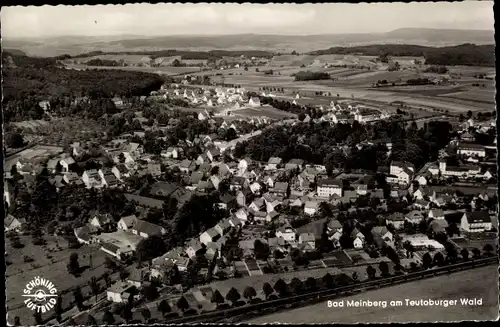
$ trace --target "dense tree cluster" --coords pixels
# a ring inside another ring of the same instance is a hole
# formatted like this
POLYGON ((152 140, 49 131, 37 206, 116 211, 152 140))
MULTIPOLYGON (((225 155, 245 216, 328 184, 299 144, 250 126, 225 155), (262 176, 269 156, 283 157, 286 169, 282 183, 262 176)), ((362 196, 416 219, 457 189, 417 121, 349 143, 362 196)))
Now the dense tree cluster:
POLYGON ((277 156, 282 158, 285 162, 294 158, 303 159, 307 162, 326 165, 328 167, 341 167, 349 169, 363 169, 376 170, 378 166, 387 165, 390 160, 404 160, 420 166, 431 159, 436 161, 439 149, 445 146, 449 141, 451 126, 448 122, 430 122, 419 130, 414 123, 407 127, 402 123, 382 121, 370 125, 351 124, 337 124, 333 127, 327 123, 308 124, 304 123, 288 127, 278 126, 268 130, 246 142, 238 143, 235 148, 235 156, 241 158, 248 155, 253 159, 266 162, 270 157, 277 156), (355 145, 364 140, 383 140, 384 139, 392 140, 392 150, 391 157, 387 159, 387 148, 385 143, 370 146, 366 145, 359 150, 355 145), (347 151, 340 149, 338 145, 348 145, 347 151))
POLYGON ((444 74, 448 72, 448 68, 446 66, 442 65, 439 66, 433 65, 429 67, 425 70, 425 72, 441 74, 444 74))
POLYGON ((435 84, 427 78, 417 78, 415 79, 408 79, 406 82, 407 85, 424 85, 435 84))
POLYGON ((369 56, 378 56, 382 53, 391 56, 402 56, 425 57, 425 63, 431 65, 455 65, 482 66, 495 67, 495 45, 486 45, 464 44, 456 46, 440 47, 430 47, 414 45, 394 44, 386 44, 384 45, 372 45, 349 47, 334 47, 324 50, 312 51, 309 55, 347 54, 359 54, 369 56))
POLYGON ((88 60, 86 63, 87 66, 106 66, 111 67, 124 66, 124 63, 121 63, 115 60, 114 60, 96 58, 94 59, 88 60))
MULTIPOLYGON (((115 96, 119 96, 127 98, 135 96, 149 95, 151 91, 158 90, 164 81, 160 76, 154 74, 138 72, 113 70, 74 70, 59 68, 55 60, 40 58, 32 58, 4 53, 2 59, 4 66, 3 79, 4 112, 6 120, 31 118, 32 119, 40 119, 43 115, 43 111, 39 105, 39 101, 49 101, 51 110, 55 108, 64 112, 76 103, 76 99, 84 97, 99 102, 91 103, 89 107, 99 106, 104 107, 95 111, 99 113, 112 113, 113 109, 107 100, 115 96)), ((79 111, 84 108, 72 108, 79 111)))
POLYGON ((325 72, 319 72, 305 71, 301 71, 297 73, 296 73, 294 77, 294 81, 302 81, 321 80, 327 80, 331 79, 329 73, 325 72))

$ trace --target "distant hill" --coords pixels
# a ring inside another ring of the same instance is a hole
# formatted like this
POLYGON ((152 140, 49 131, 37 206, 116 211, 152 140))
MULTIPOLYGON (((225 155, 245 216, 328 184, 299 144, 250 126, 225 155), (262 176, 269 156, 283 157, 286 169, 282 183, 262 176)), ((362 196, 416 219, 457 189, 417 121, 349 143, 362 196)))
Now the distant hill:
POLYGON ((480 44, 494 44, 494 32, 478 30, 454 30, 411 28, 404 28, 384 33, 312 35, 302 36, 243 34, 239 35, 201 36, 168 36, 154 37, 130 35, 97 37, 83 36, 73 36, 55 37, 40 39, 11 39, 3 37, 3 47, 19 49, 32 56, 56 56, 65 54, 74 55, 96 51, 110 52, 139 51, 154 51, 170 49, 204 51, 217 49, 226 50, 258 50, 278 52, 290 52, 294 50, 300 53, 337 46, 343 47, 376 44, 400 43, 427 46, 451 46, 467 43, 480 44))

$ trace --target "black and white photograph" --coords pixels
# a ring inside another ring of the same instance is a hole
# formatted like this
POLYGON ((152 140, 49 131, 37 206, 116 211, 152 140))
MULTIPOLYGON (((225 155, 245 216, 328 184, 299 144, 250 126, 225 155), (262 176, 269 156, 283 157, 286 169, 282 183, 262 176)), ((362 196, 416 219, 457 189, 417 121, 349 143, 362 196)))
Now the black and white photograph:
POLYGON ((180 324, 329 324, 499 321, 498 197, 494 1, 433 2, 327 3, 131 3, 127 4, 7 6, 1 8, 2 106, 6 320, 7 326, 86 326, 180 324))

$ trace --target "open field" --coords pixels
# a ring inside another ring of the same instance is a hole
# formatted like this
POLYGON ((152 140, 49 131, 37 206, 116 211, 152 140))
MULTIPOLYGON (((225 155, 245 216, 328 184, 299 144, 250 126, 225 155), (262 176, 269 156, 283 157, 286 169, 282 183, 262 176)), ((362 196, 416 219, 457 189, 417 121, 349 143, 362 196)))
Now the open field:
POLYGON ((461 298, 482 299, 484 303, 480 306, 462 306, 459 300, 457 306, 441 307, 412 307, 408 306, 396 307, 360 307, 328 308, 327 304, 323 303, 260 317, 247 322, 256 324, 277 322, 284 323, 356 323, 425 322, 474 320, 492 320, 498 318, 498 270, 495 265, 456 273, 451 277, 446 275, 438 277, 367 292, 348 297, 343 300, 357 300, 384 301, 399 300, 403 301, 407 298, 411 300, 428 299, 438 300, 442 299, 457 300, 461 298))
POLYGON ((297 116, 295 114, 284 111, 279 110, 274 108, 270 106, 263 106, 259 107, 252 108, 250 107, 243 109, 233 111, 235 115, 249 117, 258 117, 263 116, 268 117, 272 119, 280 119, 293 117, 297 116))
POLYGON ((47 160, 51 157, 56 155, 62 153, 63 149, 61 147, 53 146, 38 145, 31 147, 21 151, 5 159, 4 169, 11 169, 12 165, 16 164, 18 160, 22 158, 35 161, 38 160, 42 161, 47 160))
MULTIPOLYGON (((72 289, 77 286, 81 286, 84 296, 90 293, 90 289, 87 285, 91 277, 95 277, 100 278, 106 270, 104 264, 106 254, 97 248, 85 246, 75 249, 69 249, 67 241, 62 238, 54 236, 43 236, 48 244, 41 246, 33 245, 30 236, 21 236, 20 239, 25 246, 20 249, 13 249, 9 241, 6 242, 6 250, 8 254, 6 260, 12 263, 7 266, 6 275, 6 287, 8 296, 6 300, 10 316, 30 317, 24 320, 32 319, 32 315, 31 310, 24 306, 23 301, 25 300, 22 296, 24 286, 37 276, 48 279, 53 282, 59 294, 72 289), (75 277, 68 274, 67 267, 70 254, 74 252, 78 254, 80 267, 85 268, 80 277, 75 277), (34 262, 24 262, 25 255, 32 258, 34 262), (90 253, 92 256, 92 265, 90 268, 90 253)), ((71 292, 63 295, 63 307, 66 308, 73 300, 73 296, 71 292)))

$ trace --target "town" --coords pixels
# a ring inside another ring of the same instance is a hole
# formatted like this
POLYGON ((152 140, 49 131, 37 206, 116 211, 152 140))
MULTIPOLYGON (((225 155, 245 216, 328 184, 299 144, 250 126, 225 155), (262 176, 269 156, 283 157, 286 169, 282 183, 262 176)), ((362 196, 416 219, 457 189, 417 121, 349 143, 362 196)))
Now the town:
MULTIPOLYGON (((327 290, 436 272, 455 266, 473 268, 475 264, 491 264, 497 255, 498 222, 496 110, 453 110, 453 102, 420 103, 358 95, 333 88, 297 88, 281 81, 285 72, 257 52, 232 56, 233 61, 215 61, 197 71, 160 75, 136 70, 76 70, 77 58, 36 58, 8 51, 2 54, 10 93, 6 104, 4 182, 7 308, 9 325, 84 325, 146 323, 227 322, 228 317, 250 316, 268 303, 276 303, 276 308, 303 300, 327 290), (38 275, 57 287, 56 305, 45 313, 26 308, 21 288, 38 275), (44 85, 31 94, 15 78, 36 78, 38 69, 66 81, 57 95, 43 95, 44 85), (240 82, 245 74, 265 74, 267 82, 240 82)), ((372 59, 390 71, 409 71, 422 64, 393 56, 372 59)), ((299 66, 292 77, 299 83, 324 80, 320 73, 310 72, 316 64, 299 66)), ((186 68, 180 56, 168 65, 186 68)), ((102 58, 90 62, 97 66, 112 66, 102 58)), ((456 87, 440 79, 436 87, 456 87)), ((321 69, 340 68, 326 63, 321 69)), ((145 69, 144 61, 134 68, 145 69)))

